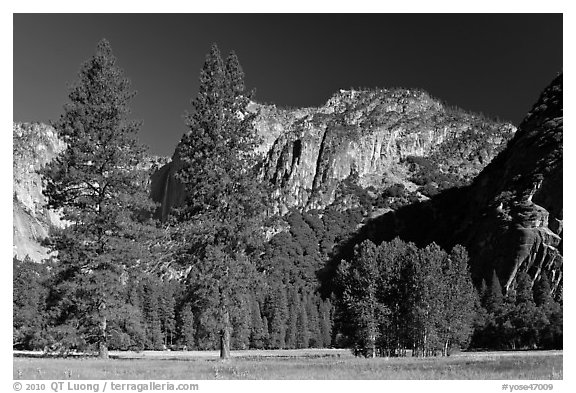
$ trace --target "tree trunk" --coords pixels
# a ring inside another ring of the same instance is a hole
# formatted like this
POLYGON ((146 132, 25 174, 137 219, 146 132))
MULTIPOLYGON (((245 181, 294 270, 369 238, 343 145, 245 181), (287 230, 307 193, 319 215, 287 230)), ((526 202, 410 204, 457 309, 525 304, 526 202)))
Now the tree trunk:
POLYGON ((230 357, 230 339, 231 333, 229 313, 227 309, 225 309, 223 317, 223 325, 222 329, 220 333, 220 342, 221 346, 220 351, 220 356, 221 360, 228 360, 230 357))
MULTIPOLYGON (((108 359, 109 357, 107 341, 107 321, 106 316, 102 316, 101 319, 99 328, 100 330, 100 339, 98 343, 98 357, 102 359, 108 359)), ((105 305, 101 308, 105 309, 105 305)))
POLYGON ((109 359, 109 355, 107 343, 103 342, 100 342, 99 345, 99 350, 98 357, 102 359, 109 359))

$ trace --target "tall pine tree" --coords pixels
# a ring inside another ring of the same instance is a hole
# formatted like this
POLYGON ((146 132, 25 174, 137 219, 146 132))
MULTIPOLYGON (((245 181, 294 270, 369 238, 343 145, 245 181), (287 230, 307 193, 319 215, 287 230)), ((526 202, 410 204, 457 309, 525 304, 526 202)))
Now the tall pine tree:
POLYGON ((193 311, 188 303, 185 303, 182 307, 179 314, 179 340, 181 344, 187 350, 191 350, 195 348, 195 323, 193 311))
POLYGON ((246 295, 255 271, 252 254, 261 241, 260 221, 265 207, 264 200, 266 194, 258 180, 256 148, 260 142, 253 125, 254 114, 247 110, 251 95, 245 91, 244 76, 236 55, 232 53, 224 63, 217 45, 213 45, 201 70, 199 91, 192 103, 193 111, 187 118, 188 133, 183 136, 176 153, 183 165, 176 175, 186 189, 185 204, 177 210, 177 216, 183 229, 182 246, 178 253, 183 264, 192 267, 188 279, 192 297, 198 298, 204 296, 203 305, 214 309, 221 345, 221 359, 229 358, 233 313, 239 312, 237 297, 246 295))
POLYGON ((287 318, 286 327, 285 343, 288 348, 292 349, 297 347, 298 323, 298 319, 299 311, 301 307, 300 302, 300 298, 296 289, 291 287, 288 292, 289 294, 289 305, 287 318))
POLYGON ((305 299, 303 296, 298 303, 297 315, 296 322, 296 348, 304 349, 309 347, 309 342, 310 338, 308 318, 306 311, 305 303, 305 299))
POLYGON ((260 349, 264 348, 264 328, 261 314, 261 310, 258 301, 252 296, 251 303, 249 308, 251 315, 251 321, 250 344, 251 348, 260 349))
POLYGON ((53 313, 63 332, 75 332, 79 343, 97 345, 101 357, 108 357, 108 342, 111 330, 120 328, 116 322, 126 315, 124 278, 131 269, 140 268, 147 258, 151 242, 155 236, 155 229, 147 220, 154 207, 148 197, 146 173, 137 167, 143 162, 144 148, 136 141, 140 123, 128 119, 130 101, 135 94, 117 64, 110 45, 105 39, 97 45, 96 54, 81 67, 78 81, 69 93, 69 102, 65 107, 65 112, 54 125, 59 135, 67 144, 66 150, 46 167, 43 173, 47 183, 45 191, 49 207, 62 210, 63 218, 71 224, 51 237, 51 248, 58 252, 58 265, 55 272, 53 313))
POLYGON ((331 317, 332 307, 331 303, 329 299, 321 302, 319 311, 320 315, 320 331, 322 342, 322 347, 330 347, 332 339, 332 322, 331 317))
POLYGON ((487 310, 488 312, 496 314, 500 313, 502 310, 504 299, 502 291, 502 287, 497 275, 493 269, 490 286, 484 294, 482 301, 483 305, 487 310))
POLYGON ((286 345, 286 334, 288 322, 288 315, 289 311, 288 306, 287 294, 285 286, 281 285, 277 289, 276 291, 272 293, 271 308, 272 318, 270 324, 270 344, 272 348, 276 348, 283 349, 286 345))

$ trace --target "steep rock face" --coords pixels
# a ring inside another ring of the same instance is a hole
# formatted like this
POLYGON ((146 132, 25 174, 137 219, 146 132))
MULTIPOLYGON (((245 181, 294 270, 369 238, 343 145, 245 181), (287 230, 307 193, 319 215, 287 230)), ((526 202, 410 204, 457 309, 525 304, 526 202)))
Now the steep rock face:
MULTIPOLYGON (((417 187, 409 180, 407 156, 430 157, 441 171, 452 174, 467 183, 488 163, 513 135, 516 128, 509 124, 492 122, 479 116, 448 108, 422 91, 401 89, 386 90, 342 91, 335 95, 322 107, 291 110, 253 104, 253 110, 259 110, 255 126, 264 141, 258 151, 265 156, 262 176, 272 184, 278 212, 284 215, 290 208, 307 209, 321 209, 332 203, 339 185, 353 175, 361 186, 379 188, 396 183, 402 183, 413 190, 417 187)), ((170 164, 156 175, 153 184, 155 200, 163 204, 163 216, 182 199, 182 189, 173 175, 180 164, 176 155, 170 164)))
POLYGON ((28 255, 32 260, 39 261, 48 257, 48 250, 40 245, 40 241, 47 236, 50 227, 63 225, 57 213, 46 207, 46 199, 42 192, 43 186, 41 177, 37 172, 61 152, 65 148, 65 144, 60 140, 52 127, 38 123, 13 123, 13 255, 21 259, 28 255))
POLYGON ((467 229, 463 237, 477 255, 478 263, 492 259, 505 281, 507 290, 513 285, 516 274, 520 271, 526 271, 536 279, 542 270, 548 271, 555 290, 562 283, 563 191, 563 101, 562 76, 558 76, 544 91, 535 105, 521 124, 518 132, 509 145, 478 177, 469 193, 473 205, 482 209, 485 215, 476 219, 477 225, 467 229), (496 230, 489 231, 490 222, 494 222, 496 230))
POLYGON ((508 289, 515 285, 515 278, 520 271, 526 271, 535 280, 543 270, 548 271, 555 292, 562 283, 562 270, 563 202, 562 197, 563 117, 562 76, 558 76, 545 90, 505 149, 481 172, 470 186, 447 191, 428 201, 405 207, 395 212, 390 212, 368 223, 349 244, 355 244, 367 238, 377 241, 390 240, 396 236, 423 245, 435 242, 448 249, 460 243, 468 249, 473 277, 478 282, 483 278, 489 280, 493 269, 508 289))

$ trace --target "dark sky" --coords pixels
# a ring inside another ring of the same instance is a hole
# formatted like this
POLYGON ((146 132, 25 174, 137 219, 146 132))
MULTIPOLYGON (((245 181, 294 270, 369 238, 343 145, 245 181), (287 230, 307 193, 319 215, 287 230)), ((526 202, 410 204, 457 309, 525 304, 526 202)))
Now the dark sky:
POLYGON ((231 50, 235 50, 245 71, 248 88, 256 88, 256 101, 291 107, 319 106, 341 88, 368 87, 419 87, 450 104, 518 124, 546 86, 562 68, 562 14, 206 14, 14 14, 14 121, 50 121, 58 118, 67 99, 68 86, 75 81, 82 62, 91 57, 99 40, 106 37, 111 43, 114 53, 138 94, 132 103, 133 117, 144 121, 140 138, 154 154, 171 155, 185 128, 182 117, 197 92, 199 72, 211 44, 216 41, 224 56, 231 50))

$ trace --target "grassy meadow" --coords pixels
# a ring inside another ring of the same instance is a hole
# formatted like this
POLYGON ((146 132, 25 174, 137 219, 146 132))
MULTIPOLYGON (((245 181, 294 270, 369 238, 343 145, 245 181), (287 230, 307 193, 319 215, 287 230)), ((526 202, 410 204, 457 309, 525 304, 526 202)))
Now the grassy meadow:
POLYGON ((184 380, 245 379, 249 380, 280 379, 305 380, 340 379, 348 380, 361 379, 394 379, 399 380, 422 379, 511 379, 547 380, 563 378, 563 351, 460 353, 446 358, 380 358, 372 359, 356 358, 345 350, 281 350, 277 351, 236 351, 228 362, 219 361, 217 352, 136 352, 110 353, 113 358, 106 360, 87 357, 75 358, 54 358, 15 356, 13 362, 13 379, 105 379, 120 380, 125 379, 142 380, 153 379, 184 380))

